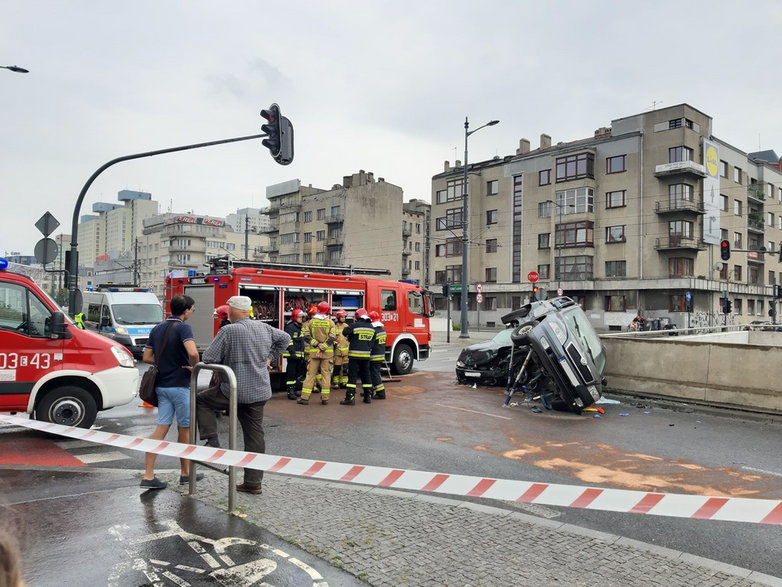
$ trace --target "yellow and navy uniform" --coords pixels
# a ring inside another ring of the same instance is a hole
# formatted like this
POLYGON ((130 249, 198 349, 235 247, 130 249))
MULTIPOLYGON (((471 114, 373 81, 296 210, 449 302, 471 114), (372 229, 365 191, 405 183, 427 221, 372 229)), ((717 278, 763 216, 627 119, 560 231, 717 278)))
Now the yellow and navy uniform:
POLYGON ((382 322, 377 321, 371 323, 375 331, 375 337, 370 359, 370 367, 374 397, 374 399, 385 399, 385 389, 382 381, 381 370, 385 360, 387 333, 382 322))
POLYGON ((348 381, 345 402, 353 402, 355 399, 357 379, 361 378, 364 403, 370 403, 372 385, 370 371, 370 359, 375 339, 375 330, 367 318, 358 318, 343 331, 349 343, 348 381))
POLYGON ((333 368, 332 387, 346 387, 348 376, 347 370, 349 361, 348 353, 349 349, 348 341, 343 332, 344 328, 347 326, 346 322, 337 320, 336 325, 338 332, 335 345, 333 368))
POLYGON ((321 394, 322 403, 327 403, 330 395, 331 372, 334 353, 334 345, 338 332, 336 325, 328 315, 317 313, 302 326, 302 337, 304 341, 304 351, 308 361, 306 377, 301 392, 301 400, 307 402, 318 377, 320 374, 321 394))
POLYGON ((283 356, 287 361, 286 370, 286 387, 289 399, 295 399, 296 384, 300 376, 304 370, 304 340, 302 334, 302 324, 292 319, 285 326, 284 330, 291 337, 291 341, 283 356))

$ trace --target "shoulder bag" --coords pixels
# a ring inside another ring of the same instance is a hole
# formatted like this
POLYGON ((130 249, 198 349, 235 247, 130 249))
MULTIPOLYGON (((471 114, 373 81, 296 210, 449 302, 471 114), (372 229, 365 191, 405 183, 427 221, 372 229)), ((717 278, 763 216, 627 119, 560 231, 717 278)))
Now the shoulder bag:
MULTIPOLYGON (((156 364, 150 366, 143 375, 140 382, 139 395, 140 399, 146 403, 156 407, 158 406, 158 397, 155 389, 157 376, 159 371, 156 364)), ((176 326, 173 322, 166 330, 160 349, 155 355, 157 362, 157 357, 161 356, 169 337, 171 330, 176 326)))

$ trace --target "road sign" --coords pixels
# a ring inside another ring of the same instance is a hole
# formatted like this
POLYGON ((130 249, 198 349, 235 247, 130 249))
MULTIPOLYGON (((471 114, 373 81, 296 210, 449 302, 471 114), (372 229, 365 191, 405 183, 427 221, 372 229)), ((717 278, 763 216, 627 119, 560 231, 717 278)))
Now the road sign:
POLYGON ((562 288, 558 288, 557 291, 557 296, 563 296, 564 294, 564 290, 562 288))
POLYGON ((540 276, 538 272, 536 271, 532 271, 528 273, 527 278, 529 282, 534 283, 538 281, 540 276))
POLYGON ((48 211, 35 223, 36 228, 42 233, 44 237, 48 237, 60 224, 58 220, 48 211))
POLYGON ((482 288, 483 284, 479 282, 480 283, 476 283, 475 286, 476 292, 481 293, 482 293, 482 288))
POLYGON ((483 299, 483 297, 481 293, 477 293, 476 296, 476 302, 479 304, 481 304, 483 299))
POLYGON ((54 261, 57 257, 59 250, 58 244, 52 238, 44 238, 39 240, 34 249, 34 255, 37 262, 45 265, 54 261))
POLYGON ((450 283, 449 288, 450 293, 460 293, 461 291, 461 284, 451 284, 450 283))

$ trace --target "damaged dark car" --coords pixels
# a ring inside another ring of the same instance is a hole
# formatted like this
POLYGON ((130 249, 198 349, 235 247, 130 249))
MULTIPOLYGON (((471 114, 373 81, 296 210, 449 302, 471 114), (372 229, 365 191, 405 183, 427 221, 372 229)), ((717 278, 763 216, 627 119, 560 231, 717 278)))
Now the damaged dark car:
POLYGON ((580 306, 570 298, 564 296, 548 300, 531 302, 501 318, 508 328, 500 333, 491 341, 470 346, 463 350, 457 361, 456 373, 459 383, 476 382, 506 386, 506 406, 516 393, 529 400, 538 399, 548 408, 577 413, 599 400, 606 382, 604 377, 606 362, 605 348, 580 306))

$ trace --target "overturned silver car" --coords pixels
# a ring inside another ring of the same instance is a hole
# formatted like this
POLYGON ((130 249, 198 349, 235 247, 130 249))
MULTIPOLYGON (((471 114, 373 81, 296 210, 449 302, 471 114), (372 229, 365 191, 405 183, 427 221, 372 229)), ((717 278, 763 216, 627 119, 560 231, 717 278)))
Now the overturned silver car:
MULTIPOLYGON (((515 394, 522 394, 528 399, 539 398, 546 407, 562 411, 579 412, 599 400, 606 382, 604 377, 606 362, 605 348, 580 306, 569 297, 559 297, 549 300, 532 302, 501 318, 510 330, 510 351, 495 353, 505 371, 507 404, 515 394)), ((465 348, 457 363, 457 378, 464 383, 469 376, 471 360, 476 354, 465 348)), ((495 365, 494 377, 498 376, 495 365)))

